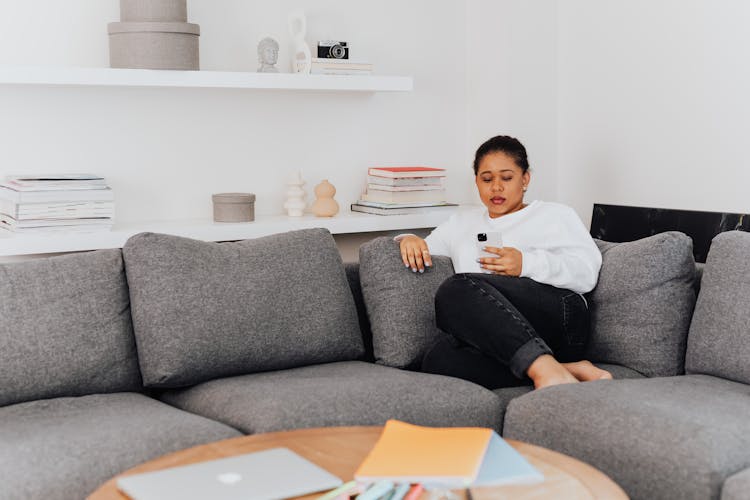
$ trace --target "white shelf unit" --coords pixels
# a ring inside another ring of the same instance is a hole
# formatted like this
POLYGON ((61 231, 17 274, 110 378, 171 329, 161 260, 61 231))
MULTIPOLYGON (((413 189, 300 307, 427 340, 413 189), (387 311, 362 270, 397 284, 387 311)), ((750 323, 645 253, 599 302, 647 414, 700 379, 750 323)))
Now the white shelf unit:
POLYGON ((34 67, 0 66, 0 84, 21 85, 98 86, 169 87, 256 89, 269 90, 347 91, 362 92, 407 92, 413 90, 413 78, 406 76, 357 75, 308 75, 285 73, 229 72, 207 71, 183 71, 66 67, 34 67))
POLYGON ((383 216, 345 211, 332 218, 321 218, 310 215, 299 217, 289 217, 284 215, 268 216, 258 216, 254 222, 242 223, 218 223, 208 220, 195 220, 152 222, 116 225, 112 231, 87 233, 58 231, 46 233, 19 234, 0 230, 0 257, 82 251, 110 248, 121 248, 129 237, 141 232, 155 232, 169 234, 207 241, 230 241, 254 238, 292 230, 321 227, 326 228, 333 234, 364 233, 378 231, 393 231, 434 227, 445 221, 456 209, 442 208, 436 210, 418 214, 383 216))
MULTIPOLYGON (((358 233, 435 227, 449 216, 449 208, 438 211, 412 215, 382 216, 349 212, 344 212, 332 218, 272 216, 258 216, 254 222, 237 224, 215 223, 209 220, 151 221, 135 224, 117 224, 112 231, 87 233, 58 231, 47 233, 17 234, 0 230, 0 257, 82 251, 122 247, 130 236, 146 231, 170 234, 208 241, 228 241, 252 238, 291 230, 318 227, 328 228, 333 234, 358 233)), ((404 76, 356 75, 307 75, 284 73, 149 70, 101 68, 0 66, 0 85, 96 86, 141 87, 225 88, 244 89, 308 91, 408 92, 413 90, 413 78, 404 76)))

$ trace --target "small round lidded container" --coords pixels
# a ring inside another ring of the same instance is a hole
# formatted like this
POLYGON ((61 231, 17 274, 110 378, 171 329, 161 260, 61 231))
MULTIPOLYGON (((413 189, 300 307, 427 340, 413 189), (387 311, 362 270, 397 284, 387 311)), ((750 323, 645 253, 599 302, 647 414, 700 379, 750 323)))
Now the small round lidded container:
POLYGON ((215 222, 249 222, 254 221, 254 210, 255 194, 249 193, 218 193, 212 195, 213 205, 213 218, 215 222))

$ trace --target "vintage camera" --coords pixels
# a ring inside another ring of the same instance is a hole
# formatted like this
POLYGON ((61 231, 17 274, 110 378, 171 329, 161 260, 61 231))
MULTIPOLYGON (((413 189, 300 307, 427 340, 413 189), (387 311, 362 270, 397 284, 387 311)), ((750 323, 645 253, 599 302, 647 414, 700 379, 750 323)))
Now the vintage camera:
POLYGON ((347 42, 328 40, 318 41, 318 47, 317 54, 318 58, 349 59, 349 49, 347 42))

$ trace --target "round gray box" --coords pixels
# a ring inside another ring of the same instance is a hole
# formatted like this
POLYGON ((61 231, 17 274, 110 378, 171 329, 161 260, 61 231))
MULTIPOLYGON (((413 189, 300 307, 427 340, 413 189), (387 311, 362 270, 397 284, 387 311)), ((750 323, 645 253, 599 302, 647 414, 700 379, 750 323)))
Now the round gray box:
POLYGON ((116 22, 108 24, 110 56, 110 67, 115 68, 188 70, 199 70, 199 42, 200 28, 197 24, 178 22, 116 22))
POLYGON ((120 0, 120 21, 125 22, 187 22, 187 0, 120 0))
POLYGON ((213 205, 213 218, 215 222, 249 222, 254 220, 254 209, 255 195, 251 193, 218 193, 212 195, 213 205))

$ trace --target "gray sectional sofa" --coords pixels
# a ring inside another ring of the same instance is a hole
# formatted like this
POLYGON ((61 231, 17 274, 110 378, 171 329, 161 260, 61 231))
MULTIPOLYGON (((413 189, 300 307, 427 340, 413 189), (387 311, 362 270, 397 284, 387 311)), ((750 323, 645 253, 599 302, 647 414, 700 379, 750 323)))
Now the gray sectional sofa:
POLYGON ((292 232, 243 242, 215 244, 156 234, 138 234, 121 250, 101 250, 0 266, 0 499, 81 499, 115 474, 157 456, 191 446, 250 433, 319 426, 383 424, 390 417, 427 425, 500 425, 501 411, 498 396, 466 381, 408 371, 368 362, 354 296, 333 238, 325 229, 292 232))
POLYGON ((331 236, 324 230, 304 230, 241 242, 217 244, 147 233, 132 238, 122 250, 105 250, 0 266, 0 469, 3 473, 0 499, 82 498, 116 473, 160 455, 197 444, 252 433, 317 426, 381 424, 392 417, 420 424, 490 426, 507 435, 560 450, 598 466, 638 498, 742 498, 750 479, 744 414, 750 390, 743 337, 750 304, 750 236, 733 232, 718 237, 709 259, 695 317, 696 275, 689 237, 671 232, 627 244, 600 243, 604 262, 598 288, 588 298, 594 318, 589 357, 621 379, 536 390, 520 387, 490 391, 467 381, 415 371, 422 353, 438 337, 431 303, 439 283, 453 272, 449 258, 435 257, 435 266, 421 276, 404 269, 393 241, 382 237, 362 246, 359 265, 343 265, 331 236))
POLYGON ((560 451, 594 464, 615 480, 634 498, 659 498, 740 500, 750 498, 750 328, 750 233, 731 231, 717 235, 712 242, 703 272, 696 306, 688 328, 683 333, 684 372, 670 376, 554 387, 534 392, 512 401, 508 407, 504 425, 506 437, 524 440, 560 451))

